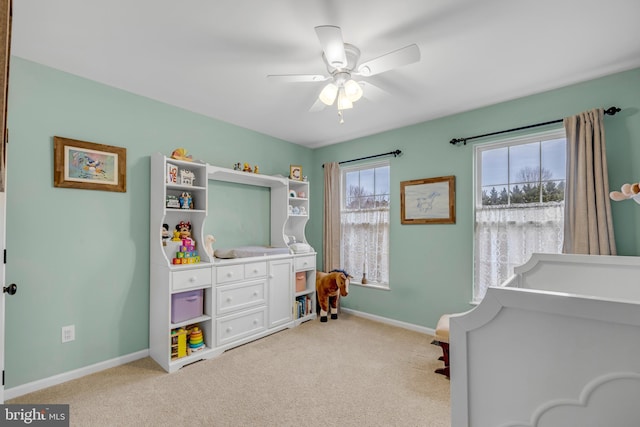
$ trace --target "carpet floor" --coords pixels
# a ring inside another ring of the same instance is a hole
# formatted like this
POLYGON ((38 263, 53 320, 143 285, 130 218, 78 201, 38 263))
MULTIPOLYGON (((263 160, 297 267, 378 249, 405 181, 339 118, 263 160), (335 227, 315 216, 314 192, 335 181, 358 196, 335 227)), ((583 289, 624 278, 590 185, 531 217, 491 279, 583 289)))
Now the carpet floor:
POLYGON ((50 404, 61 403, 70 404, 70 422, 72 426, 172 426, 179 425, 202 426, 345 426, 416 426, 437 427, 450 425, 449 380, 433 371, 442 366, 439 347, 430 344, 432 336, 342 313, 339 319, 324 323, 314 320, 225 352, 217 358, 192 364, 168 375, 152 359, 147 358, 103 371, 13 399, 5 403, 50 404))

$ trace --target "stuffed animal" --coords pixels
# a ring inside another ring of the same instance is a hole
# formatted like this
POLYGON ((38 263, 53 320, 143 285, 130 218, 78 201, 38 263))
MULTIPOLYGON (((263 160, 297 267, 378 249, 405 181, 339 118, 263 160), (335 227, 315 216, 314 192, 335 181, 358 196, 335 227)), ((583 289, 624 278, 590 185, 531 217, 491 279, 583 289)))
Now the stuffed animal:
POLYGON ((329 273, 316 271, 316 282, 317 300, 320 307, 320 318, 321 322, 327 322, 327 317, 330 305, 331 309, 331 319, 338 319, 338 301, 340 296, 345 297, 348 295, 348 289, 351 276, 343 270, 333 270, 329 273))
POLYGON ((210 257, 212 260, 214 257, 214 253, 213 244, 216 240, 214 236, 210 234, 206 236, 205 237, 205 250, 206 252, 210 257))
POLYGON ((173 151, 171 156, 173 159, 187 161, 191 161, 193 160, 191 155, 187 154, 187 150, 183 148, 178 148, 173 151))
POLYGON ((180 222, 176 227, 176 231, 178 231, 180 240, 187 240, 191 241, 191 244, 195 246, 195 241, 191 238, 191 234, 192 228, 191 223, 188 221, 180 221, 180 222))
POLYGON ((621 186, 621 191, 614 191, 610 192, 610 198, 615 201, 621 201, 636 197, 640 192, 640 183, 626 183, 621 186))

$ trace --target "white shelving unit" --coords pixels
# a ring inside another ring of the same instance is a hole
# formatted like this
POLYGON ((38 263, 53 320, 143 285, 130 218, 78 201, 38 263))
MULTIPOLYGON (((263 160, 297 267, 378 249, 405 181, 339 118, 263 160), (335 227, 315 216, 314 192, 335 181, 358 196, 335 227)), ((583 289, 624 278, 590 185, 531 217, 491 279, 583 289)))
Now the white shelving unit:
POLYGON ((177 161, 158 153, 151 156, 150 246, 150 356, 168 372, 173 372, 194 361, 212 358, 231 348, 315 318, 315 251, 222 260, 210 258, 203 249, 205 220, 207 220, 209 180, 214 180, 270 188, 270 243, 272 247, 287 248, 292 235, 298 243, 306 244, 305 227, 309 217, 309 182, 293 181, 286 178, 249 173, 210 165, 200 162, 177 161), (180 221, 190 221, 200 263, 173 264, 175 245, 163 245, 162 226, 167 223, 171 232, 180 221), (195 324, 202 330, 205 349, 186 356, 172 359, 172 331, 195 324), (176 294, 188 291, 201 291, 203 296, 203 309, 191 318, 175 323, 171 322, 172 305, 176 294), (190 193, 194 205, 189 209, 167 207, 167 197, 180 197, 184 193, 190 193), (183 185, 178 172, 177 183, 168 179, 168 166, 192 172, 194 181, 183 185), (304 274, 306 282, 304 290, 295 290, 295 275, 300 272, 304 274), (303 298, 309 308, 301 316, 297 309, 297 302, 303 298))
POLYGON ((150 356, 168 372, 172 372, 189 363, 214 356, 213 301, 212 261, 202 249, 204 222, 207 216, 208 194, 207 167, 206 163, 179 161, 156 152, 151 158, 150 233, 150 356), (199 263, 174 265, 173 261, 176 245, 169 242, 163 242, 162 233, 163 224, 167 224, 171 233, 180 221, 190 221, 192 229, 191 236, 196 242, 201 261, 199 263), (171 330, 196 324, 203 332, 203 337, 206 348, 188 356, 177 359, 171 359, 171 330), (171 322, 171 307, 173 295, 178 293, 202 289, 204 299, 202 314, 175 324, 171 322), (184 209, 167 207, 168 196, 179 197, 184 193, 188 193, 192 196, 193 209, 184 209), (180 170, 193 172, 193 182, 189 185, 181 183, 180 170), (178 171, 175 183, 169 179, 168 166, 174 166, 178 171))

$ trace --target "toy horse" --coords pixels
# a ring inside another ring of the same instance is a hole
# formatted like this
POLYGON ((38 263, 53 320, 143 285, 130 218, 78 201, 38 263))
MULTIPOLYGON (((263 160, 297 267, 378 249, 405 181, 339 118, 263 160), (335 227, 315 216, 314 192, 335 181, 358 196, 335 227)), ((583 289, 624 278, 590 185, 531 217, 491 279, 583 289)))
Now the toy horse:
POLYGON ((316 271, 316 281, 317 299, 320 306, 320 318, 321 322, 327 322, 327 318, 329 307, 331 307, 331 319, 338 319, 338 300, 340 296, 346 297, 348 294, 348 289, 351 276, 343 270, 334 270, 328 273, 316 271))

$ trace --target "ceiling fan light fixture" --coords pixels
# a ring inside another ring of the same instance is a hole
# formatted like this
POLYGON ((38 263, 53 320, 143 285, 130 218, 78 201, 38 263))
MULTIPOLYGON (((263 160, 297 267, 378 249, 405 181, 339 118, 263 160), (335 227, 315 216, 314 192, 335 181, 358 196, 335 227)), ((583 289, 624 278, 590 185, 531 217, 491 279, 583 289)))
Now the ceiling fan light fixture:
POLYGON ((353 108, 353 104, 351 100, 346 95, 344 87, 341 87, 338 92, 338 102, 337 107, 339 111, 353 108))
POLYGON ((333 104, 338 94, 338 87, 332 83, 330 83, 325 86, 321 92, 318 97, 323 103, 329 106, 333 104))
POLYGON ((363 90, 359 83, 355 81, 350 79, 344 85, 344 91, 347 98, 352 102, 356 102, 361 98, 363 94, 363 90))

